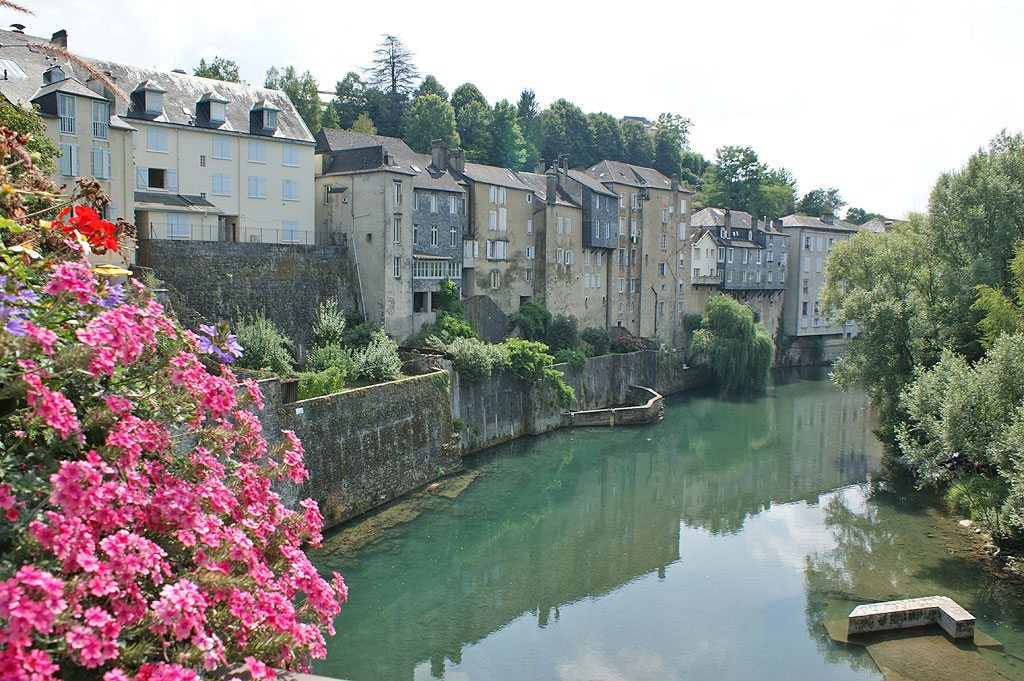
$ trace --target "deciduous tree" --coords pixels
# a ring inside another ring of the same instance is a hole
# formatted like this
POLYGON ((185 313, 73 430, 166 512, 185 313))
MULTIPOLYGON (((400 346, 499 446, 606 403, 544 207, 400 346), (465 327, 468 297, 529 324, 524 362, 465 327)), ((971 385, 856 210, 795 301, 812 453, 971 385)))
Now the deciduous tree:
POLYGON ((415 93, 416 97, 422 96, 428 94, 433 94, 438 96, 443 100, 448 101, 448 92, 434 76, 428 74, 421 82, 415 93))
POLYGON ((240 77, 238 65, 232 60, 216 56, 209 64, 202 57, 199 64, 194 70, 194 75, 228 82, 243 83, 240 77))
POLYGON ((587 114, 594 132, 594 156, 597 161, 604 160, 622 161, 625 157, 625 142, 620 124, 615 117, 607 113, 600 112, 587 114))
POLYGON ((544 158, 553 163, 563 154, 567 156, 571 166, 590 166, 594 161, 594 134, 589 120, 580 108, 565 99, 559 99, 540 115, 544 130, 544 145, 542 151, 544 158))
POLYGON ((757 390, 765 388, 774 355, 774 343, 762 325, 755 322, 752 310, 725 294, 718 294, 711 297, 705 309, 705 315, 700 328, 693 334, 692 351, 705 357, 723 394, 742 390, 757 390))
POLYGON ((804 195, 796 205, 797 214, 816 216, 826 213, 837 214, 839 209, 847 203, 839 195, 839 190, 835 188, 824 189, 816 188, 804 195))
POLYGON ((452 106, 435 94, 417 97, 410 109, 406 126, 405 141, 417 153, 430 153, 433 140, 440 139, 450 149, 460 146, 460 138, 456 128, 455 116, 452 106))
POLYGON ((490 139, 491 147, 488 156, 488 163, 501 167, 512 168, 520 168, 527 158, 526 144, 517 122, 516 115, 516 109, 506 100, 502 100, 496 103, 491 113, 490 139))
POLYGON ((317 82, 309 70, 300 75, 293 66, 287 66, 282 71, 272 66, 266 73, 265 87, 282 91, 286 93, 311 133, 315 133, 320 130, 323 104, 320 99, 317 82))
POLYGON ((475 99, 467 102, 461 109, 456 109, 456 129, 467 159, 472 161, 487 163, 492 147, 491 127, 493 122, 491 108, 485 104, 475 99))
POLYGON ((645 167, 653 167, 655 150, 653 140, 640 121, 630 119, 623 122, 621 126, 625 148, 625 162, 645 167))

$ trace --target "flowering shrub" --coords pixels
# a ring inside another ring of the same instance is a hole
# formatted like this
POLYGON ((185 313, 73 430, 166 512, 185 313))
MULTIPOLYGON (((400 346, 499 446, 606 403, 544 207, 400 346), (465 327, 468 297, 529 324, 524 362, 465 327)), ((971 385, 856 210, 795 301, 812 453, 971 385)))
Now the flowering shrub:
POLYGON ((115 250, 120 230, 80 207, 59 215, 53 223, 33 222, 20 201, 48 196, 36 173, 15 185, 7 172, 10 163, 31 164, 18 150, 25 141, 0 128, 0 235, 0 574, 0 678, 30 681, 64 678, 101 678, 105 681, 199 679, 202 673, 243 662, 255 679, 273 675, 268 665, 300 670, 325 653, 324 638, 348 591, 338 574, 327 582, 311 565, 300 547, 321 541, 322 518, 314 501, 306 499, 297 513, 283 507, 272 487, 273 479, 305 480, 302 444, 287 430, 279 445, 269 446, 254 411, 264 406, 256 383, 238 380, 222 361, 233 359, 241 350, 225 328, 204 328, 200 336, 179 327, 140 284, 113 286, 95 277, 83 255, 89 250, 115 250))

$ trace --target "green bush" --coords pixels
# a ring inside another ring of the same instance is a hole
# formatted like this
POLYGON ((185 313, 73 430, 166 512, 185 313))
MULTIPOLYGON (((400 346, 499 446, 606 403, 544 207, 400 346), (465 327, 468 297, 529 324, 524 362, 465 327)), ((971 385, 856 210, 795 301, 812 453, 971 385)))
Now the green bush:
POLYGON ((280 375, 287 375, 292 372, 293 359, 288 349, 294 346, 293 342, 278 330, 274 322, 266 317, 262 310, 253 316, 245 318, 236 330, 237 341, 243 348, 243 354, 235 364, 239 367, 255 370, 268 370, 280 375))
POLYGON ((298 391, 298 400, 304 400, 336 393, 344 390, 346 379, 346 373, 344 369, 338 366, 332 366, 323 371, 303 374, 299 382, 298 391))
POLYGON ((519 339, 510 339, 503 344, 508 353, 508 366, 510 371, 520 380, 526 383, 531 384, 541 378, 544 372, 544 368, 550 366, 555 358, 547 352, 548 348, 544 343, 519 339))
POLYGON ((491 377, 494 373, 503 370, 508 362, 508 351, 504 346, 490 344, 475 338, 456 338, 451 343, 438 348, 447 351, 452 357, 454 366, 462 379, 471 384, 480 383, 491 377))
POLYGON ((731 392, 747 389, 759 390, 765 387, 774 354, 774 344, 762 325, 755 322, 753 314, 749 307, 724 294, 718 294, 711 297, 705 309, 705 316, 700 329, 693 334, 692 350, 705 356, 722 392, 731 392))
POLYGON ((465 306, 464 302, 460 299, 458 286, 451 280, 447 278, 440 282, 440 303, 442 312, 457 319, 464 319, 465 306))
POLYGON ((346 319, 344 314, 338 306, 337 300, 332 298, 321 302, 312 329, 317 345, 339 344, 343 342, 346 325, 346 319))
POLYGON ((398 355, 398 345, 378 329, 373 332, 365 348, 355 354, 355 372, 358 379, 369 381, 382 382, 394 380, 401 375, 402 363, 398 355))
POLYGON ((545 367, 542 373, 542 380, 556 390, 559 405, 565 408, 569 408, 575 399, 575 394, 573 388, 564 383, 562 373, 550 367, 545 367))
POLYGON ((610 336, 607 330, 599 327, 589 327, 582 332, 581 337, 582 341, 590 346, 594 350, 592 356, 596 356, 608 354, 610 347, 610 336))
POLYGON ((348 323, 349 330, 345 332, 342 343, 348 349, 355 350, 367 347, 373 337, 378 333, 382 333, 381 326, 375 322, 369 322, 363 321, 353 326, 350 320, 348 323))
POLYGON ((310 352, 307 363, 307 369, 311 372, 318 373, 333 367, 341 368, 346 375, 351 375, 354 364, 353 352, 345 348, 338 342, 317 346, 310 352))
POLYGON ((577 321, 574 317, 570 316, 558 315, 549 324, 546 336, 545 341, 551 351, 555 352, 575 348, 580 345, 581 341, 577 321))
POLYGON ((645 349, 646 345, 643 338, 637 336, 627 335, 621 335, 610 341, 610 350, 615 353, 630 353, 645 349))
POLYGON ((437 335, 444 340, 449 343, 458 338, 478 338, 478 336, 469 323, 446 312, 441 314, 437 324, 437 335))
POLYGON ((586 354, 579 348, 571 348, 557 351, 554 356, 554 363, 567 363, 575 372, 582 372, 586 367, 586 354))
POLYGON ((512 314, 509 319, 510 323, 514 328, 518 327, 526 340, 533 341, 542 341, 546 339, 548 329, 552 320, 552 315, 543 304, 531 301, 521 306, 520 310, 512 314))

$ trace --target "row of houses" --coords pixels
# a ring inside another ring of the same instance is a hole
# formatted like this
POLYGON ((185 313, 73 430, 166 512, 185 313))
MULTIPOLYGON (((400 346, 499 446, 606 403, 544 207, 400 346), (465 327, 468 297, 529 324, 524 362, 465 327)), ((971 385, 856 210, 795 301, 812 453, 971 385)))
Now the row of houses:
MULTIPOLYGON (((654 169, 607 160, 585 169, 571 167, 566 159, 526 172, 466 162, 462 152, 435 144, 431 154, 417 154, 399 139, 326 129, 312 136, 286 95, 278 91, 96 60, 82 63, 67 56, 67 34, 60 30, 47 41, 15 31, 0 31, 0 94, 12 103, 37 107, 61 153, 55 180, 64 185, 77 176, 94 176, 111 198, 107 218, 124 217, 137 225, 139 240, 175 240, 344 246, 362 313, 401 341, 436 319, 441 280, 455 280, 465 298, 484 300, 507 316, 529 301, 540 301, 553 313, 577 317, 580 327, 622 328, 633 334, 679 342, 681 315, 702 310, 713 291, 725 291, 748 305, 774 336, 780 320, 787 335, 845 338, 857 330, 830 324, 817 301, 828 251, 858 228, 826 216, 764 221, 743 212, 707 208, 691 216, 691 191, 654 169)), ((135 255, 128 250, 121 264, 130 265, 135 255)))

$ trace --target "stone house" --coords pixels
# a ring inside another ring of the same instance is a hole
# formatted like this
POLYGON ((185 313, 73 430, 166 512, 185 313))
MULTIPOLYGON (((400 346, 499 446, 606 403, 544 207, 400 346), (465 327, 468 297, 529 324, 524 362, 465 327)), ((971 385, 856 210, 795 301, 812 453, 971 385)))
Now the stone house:
POLYGON ((825 279, 825 263, 835 244, 847 240, 860 229, 857 225, 836 219, 829 213, 818 217, 792 215, 782 218, 782 230, 789 235, 791 244, 788 255, 788 266, 790 274, 786 283, 783 317, 783 330, 786 335, 798 338, 821 337, 825 343, 826 360, 830 358, 830 347, 840 346, 848 339, 856 335, 858 331, 855 323, 835 324, 825 315, 820 302, 820 295, 825 279))
POLYGON ((440 282, 447 277, 462 287, 466 200, 464 188, 448 168, 449 161, 456 166, 462 164, 460 153, 425 155, 414 153, 401 139, 324 128, 316 136, 317 163, 315 177, 317 243, 347 245, 362 313, 368 320, 379 322, 388 334, 402 342, 426 324, 436 321, 440 300, 440 282))

